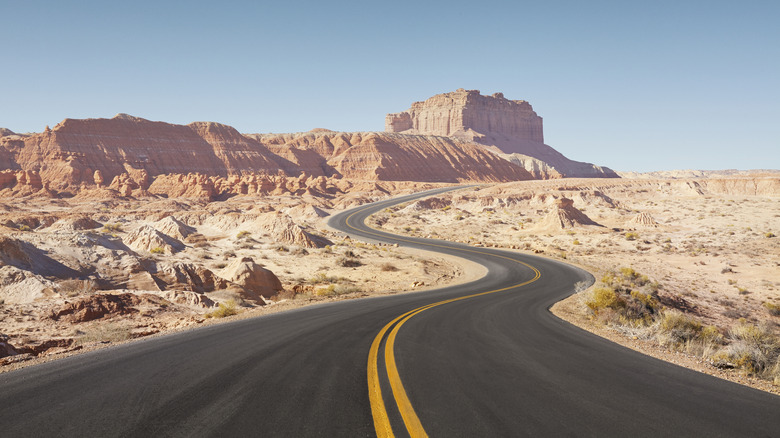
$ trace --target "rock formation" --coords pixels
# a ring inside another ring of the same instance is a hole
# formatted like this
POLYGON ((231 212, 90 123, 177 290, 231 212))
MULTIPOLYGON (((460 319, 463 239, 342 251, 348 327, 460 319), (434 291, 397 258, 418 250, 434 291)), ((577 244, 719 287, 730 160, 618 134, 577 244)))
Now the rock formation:
POLYGON ((183 240, 197 231, 193 228, 188 226, 172 216, 168 216, 154 223, 154 228, 161 233, 179 240, 183 240))
POLYGON ((421 102, 414 102, 408 111, 386 115, 385 131, 412 134, 424 134, 444 136, 478 143, 490 147, 493 151, 511 155, 520 154, 510 161, 522 166, 538 178, 563 177, 617 177, 616 173, 610 169, 570 160, 549 146, 544 144, 542 118, 538 116, 528 102, 520 100, 508 100, 500 92, 485 97, 477 90, 458 89, 454 92, 439 94, 421 102), (542 161, 543 166, 531 159, 542 161))
POLYGON ((283 289, 280 281, 276 275, 272 272, 255 263, 253 259, 248 257, 236 259, 222 270, 218 272, 219 276, 242 287, 248 294, 250 299, 270 298, 283 289))
POLYGON ((322 130, 299 134, 241 134, 232 127, 212 122, 195 122, 188 125, 176 125, 120 114, 110 119, 67 119, 42 133, 27 135, 5 135, 0 137, 0 196, 30 195, 38 192, 47 196, 82 194, 85 190, 104 189, 94 196, 140 197, 155 194, 211 199, 226 194, 248 194, 280 191, 319 195, 335 190, 329 179, 340 179, 440 182, 476 181, 480 182, 513 181, 533 178, 528 172, 499 158, 473 143, 452 138, 376 133, 344 133, 322 130))
POLYGON ((136 251, 156 253, 172 254, 181 250, 184 248, 184 244, 177 240, 160 232, 151 226, 144 225, 127 234, 122 240, 127 246, 136 251))
POLYGON ((588 225, 601 226, 593 221, 585 214, 573 206, 573 199, 561 198, 556 200, 552 210, 540 221, 536 228, 540 230, 558 230, 588 225))
POLYGON ((645 212, 641 212, 634 216, 627 224, 631 227, 657 228, 659 225, 651 215, 645 212))

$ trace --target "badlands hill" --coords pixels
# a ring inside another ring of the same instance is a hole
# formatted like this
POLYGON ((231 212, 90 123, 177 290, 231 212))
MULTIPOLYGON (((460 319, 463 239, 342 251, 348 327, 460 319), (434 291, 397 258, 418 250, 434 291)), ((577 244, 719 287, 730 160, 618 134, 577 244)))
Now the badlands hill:
POLYGON ((493 182, 532 179, 531 175, 523 169, 497 157, 471 142, 443 137, 384 133, 340 133, 319 129, 309 133, 278 135, 243 135, 230 126, 209 122, 198 122, 182 125, 151 121, 123 114, 109 119, 68 119, 39 134, 19 135, 4 131, 0 141, 0 189, 10 189, 15 194, 39 191, 75 194, 89 188, 106 188, 127 194, 158 190, 168 194, 202 193, 213 196, 228 192, 245 193, 248 186, 268 186, 268 176, 308 180, 320 178, 315 185, 324 186, 323 179, 446 182, 451 183, 464 181, 493 182))
POLYGON ((437 135, 471 141, 487 146, 504 158, 523 167, 539 179, 567 177, 619 177, 616 173, 608 168, 571 160, 544 143, 542 118, 538 116, 529 103, 522 100, 508 100, 500 92, 485 97, 477 90, 459 89, 453 92, 436 95, 424 101, 413 103, 410 110, 386 115, 386 131, 414 134, 437 135))

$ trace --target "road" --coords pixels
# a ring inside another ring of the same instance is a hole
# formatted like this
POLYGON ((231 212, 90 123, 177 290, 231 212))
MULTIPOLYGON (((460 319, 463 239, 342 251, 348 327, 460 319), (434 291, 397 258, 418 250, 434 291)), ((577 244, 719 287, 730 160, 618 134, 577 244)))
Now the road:
POLYGON ((362 225, 363 219, 373 212, 434 191, 361 207, 335 216, 330 225, 351 235, 462 256, 487 266, 489 275, 475 282, 419 293, 410 293, 316 305, 287 312, 211 326, 86 353, 0 375, 0 436, 324 436, 426 435, 446 437, 541 436, 780 436, 780 397, 721 380, 650 358, 587 333, 549 314, 548 306, 570 294, 576 281, 593 281, 588 273, 556 261, 504 251, 385 234, 362 225))

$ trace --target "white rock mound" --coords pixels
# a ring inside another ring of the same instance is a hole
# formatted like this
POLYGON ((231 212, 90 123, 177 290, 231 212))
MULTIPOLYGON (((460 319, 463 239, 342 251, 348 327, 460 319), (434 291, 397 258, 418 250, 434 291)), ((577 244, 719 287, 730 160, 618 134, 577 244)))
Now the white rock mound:
POLYGON ((659 227, 659 223, 649 214, 645 212, 641 212, 633 217, 628 223, 629 227, 650 228, 655 228, 659 227))
POLYGON ((243 288, 247 294, 246 298, 252 299, 263 303, 262 298, 270 298, 283 289, 281 282, 275 274, 269 270, 255 263, 253 259, 249 257, 235 259, 227 266, 216 274, 222 278, 243 288))
POLYGON ((566 198, 561 198, 556 200, 551 211, 541 220, 537 226, 538 229, 547 230, 557 230, 585 226, 602 226, 593 221, 585 214, 573 206, 573 200, 566 198))
POLYGON ((158 231, 166 235, 174 238, 180 240, 186 239, 190 235, 196 232, 195 228, 189 226, 180 221, 173 216, 168 216, 154 223, 153 227, 158 231))
POLYGON ((160 232, 151 226, 144 225, 131 232, 122 239, 127 246, 136 251, 147 252, 159 252, 170 255, 184 249, 184 244, 177 240, 160 232))

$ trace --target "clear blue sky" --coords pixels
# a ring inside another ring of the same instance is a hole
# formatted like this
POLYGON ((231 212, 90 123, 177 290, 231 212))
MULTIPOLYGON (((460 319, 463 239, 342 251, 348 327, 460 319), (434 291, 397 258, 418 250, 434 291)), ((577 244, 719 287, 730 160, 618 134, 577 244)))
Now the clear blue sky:
POLYGON ((479 89, 485 94, 501 91, 509 98, 528 100, 544 119, 546 142, 571 158, 606 165, 618 170, 719 169, 780 168, 780 3, 776 1, 456 1, 231 1, 0 1, 2 64, 0 71, 0 125, 18 132, 39 131, 66 118, 110 117, 119 112, 175 123, 203 120, 223 122, 247 133, 305 131, 317 127, 348 131, 383 130, 385 113, 406 110, 412 102, 458 88, 479 89))

